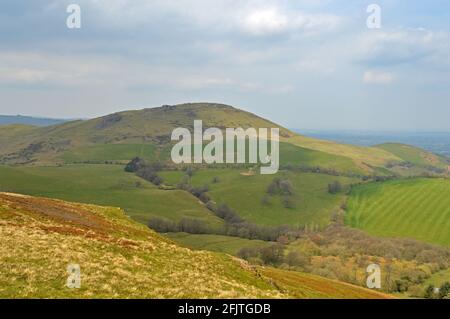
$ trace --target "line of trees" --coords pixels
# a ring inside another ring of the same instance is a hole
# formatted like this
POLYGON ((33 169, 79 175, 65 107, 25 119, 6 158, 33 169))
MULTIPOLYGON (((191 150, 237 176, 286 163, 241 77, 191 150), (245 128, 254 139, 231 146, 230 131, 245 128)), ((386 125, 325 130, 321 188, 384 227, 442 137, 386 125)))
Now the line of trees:
POLYGON ((164 179, 158 175, 158 172, 162 170, 164 166, 159 162, 155 162, 149 163, 142 159, 138 157, 136 157, 129 162, 125 167, 126 172, 134 173, 138 176, 152 183, 157 186, 163 185, 164 179))
POLYGON ((207 225, 203 220, 192 218, 182 218, 180 221, 176 222, 168 219, 155 217, 150 219, 148 223, 148 227, 156 231, 161 233, 178 232, 184 232, 192 234, 206 234, 210 233, 209 227, 207 225))

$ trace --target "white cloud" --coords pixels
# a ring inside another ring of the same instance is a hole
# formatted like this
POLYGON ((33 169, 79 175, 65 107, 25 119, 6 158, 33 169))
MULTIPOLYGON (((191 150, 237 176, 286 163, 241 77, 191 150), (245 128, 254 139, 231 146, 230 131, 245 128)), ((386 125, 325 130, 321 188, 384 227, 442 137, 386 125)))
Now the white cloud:
POLYGON ((214 69, 197 70, 193 67, 188 69, 187 66, 181 74, 178 68, 169 65, 149 64, 144 65, 120 58, 105 57, 100 55, 78 56, 66 56, 44 53, 25 53, 14 51, 16 52, 0 52, 0 60, 2 64, 0 68, 0 84, 33 86, 40 85, 49 87, 68 88, 85 88, 92 89, 106 87, 113 89, 121 89, 125 88, 162 86, 184 91, 214 88, 225 88, 235 90, 250 91, 259 90, 261 86, 257 83, 239 80, 214 69))
POLYGON ((330 31, 336 28, 340 25, 342 19, 338 16, 326 14, 309 14, 297 11, 284 11, 276 7, 269 8, 251 10, 250 12, 236 22, 241 27, 243 31, 255 35, 267 35, 290 32, 300 32, 305 33, 330 31))
POLYGON ((393 82, 394 78, 392 74, 388 72, 374 71, 366 71, 363 75, 363 82, 367 84, 389 84, 393 82))
POLYGON ((362 60, 369 64, 378 65, 389 65, 413 63, 419 60, 425 61, 431 58, 438 53, 444 51, 450 53, 448 46, 444 44, 449 42, 446 34, 442 32, 435 32, 421 28, 411 29, 406 29, 402 28, 388 31, 367 32, 362 35, 357 42, 359 47, 359 54, 362 60))
POLYGON ((268 9, 256 10, 248 14, 243 20, 241 24, 244 30, 250 33, 257 35, 269 34, 283 32, 289 27, 289 20, 287 16, 281 13, 275 8, 270 8, 268 9))
POLYGON ((80 0, 87 7, 91 7, 98 11, 102 27, 115 29, 129 27, 134 28, 148 24, 157 19, 165 18, 172 22, 180 23, 186 28, 199 28, 206 31, 225 32, 240 32, 256 36, 278 34, 288 32, 319 32, 332 30, 339 26, 343 18, 333 14, 319 13, 312 14, 295 9, 287 2, 268 0, 250 0, 246 1, 232 0, 188 0, 178 1, 156 0, 135 0, 131 2, 122 0, 98 0, 94 1, 80 0))

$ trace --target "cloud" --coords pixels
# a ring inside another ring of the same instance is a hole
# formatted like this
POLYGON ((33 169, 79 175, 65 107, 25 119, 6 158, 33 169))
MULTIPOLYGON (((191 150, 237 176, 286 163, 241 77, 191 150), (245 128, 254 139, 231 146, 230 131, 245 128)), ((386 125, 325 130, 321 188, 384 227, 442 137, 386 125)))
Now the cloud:
POLYGON ((248 14, 243 20, 241 24, 243 29, 248 32, 252 34, 259 35, 276 33, 283 32, 289 27, 289 20, 287 16, 282 14, 275 8, 267 9, 257 10, 248 14))
POLYGON ((106 87, 113 89, 118 89, 154 87, 163 87, 186 91, 216 88, 246 91, 261 90, 260 84, 241 80, 213 69, 207 70, 198 70, 194 68, 186 68, 180 73, 178 68, 169 65, 149 64, 143 65, 126 59, 110 57, 105 57, 101 55, 66 56, 48 53, 25 53, 13 51, 0 53, 0 60, 4 66, 0 66, 0 84, 23 86, 43 86, 53 88, 67 88, 71 89, 84 88, 92 89, 106 87))
POLYGON ((367 84, 388 84, 392 83, 394 78, 392 74, 388 72, 372 71, 365 71, 363 75, 363 82, 367 84))
POLYGON ((421 28, 411 29, 400 28, 395 30, 374 32, 367 32, 360 36, 358 41, 359 51, 359 57, 364 64, 375 66, 410 64, 417 62, 425 62, 444 50, 449 53, 447 45, 442 45, 449 42, 447 36, 444 32, 435 32, 421 28))
POLYGON ((240 33, 244 35, 259 36, 299 33, 324 32, 334 30, 342 23, 343 17, 328 13, 310 13, 299 10, 288 1, 258 0, 241 1, 237 0, 188 0, 178 1, 156 0, 136 0, 132 1, 114 0, 98 0, 94 1, 79 0, 81 7, 85 8, 85 12, 95 11, 97 20, 91 22, 103 29, 119 30, 142 28, 148 26, 159 28, 158 23, 165 24, 166 32, 181 30, 186 31, 193 30, 197 32, 218 34, 223 33, 240 33), (168 24, 172 27, 167 28, 168 24))
POLYGON ((291 32, 294 33, 304 33, 330 31, 337 28, 340 24, 342 19, 338 16, 327 14, 307 14, 302 12, 290 11, 283 11, 276 7, 272 7, 270 8, 256 9, 249 12, 242 18, 238 18, 237 25, 245 32, 256 36, 267 35, 291 32))

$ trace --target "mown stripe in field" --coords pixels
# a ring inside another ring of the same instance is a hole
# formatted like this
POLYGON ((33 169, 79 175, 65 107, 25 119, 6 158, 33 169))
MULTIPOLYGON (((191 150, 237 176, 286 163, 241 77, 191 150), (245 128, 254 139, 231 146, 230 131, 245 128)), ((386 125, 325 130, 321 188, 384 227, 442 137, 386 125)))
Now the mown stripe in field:
POLYGON ((450 224, 450 181, 446 179, 428 179, 423 178, 379 183, 371 183, 355 187, 350 195, 345 222, 354 227, 360 228, 374 235, 397 237, 413 238, 436 244, 450 245, 450 234, 449 230, 450 224))

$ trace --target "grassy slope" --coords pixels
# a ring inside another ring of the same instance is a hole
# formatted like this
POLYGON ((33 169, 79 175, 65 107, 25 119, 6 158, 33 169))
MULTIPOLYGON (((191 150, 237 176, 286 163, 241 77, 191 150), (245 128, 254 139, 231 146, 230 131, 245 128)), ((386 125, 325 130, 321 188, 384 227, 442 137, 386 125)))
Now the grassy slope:
POLYGON ((71 203, 40 198, 32 198, 0 193, 0 264, 3 265, 0 274, 0 297, 67 298, 146 298, 263 297, 283 297, 272 285, 258 278, 255 273, 229 256, 205 252, 195 252, 175 245, 149 230, 144 226, 131 221, 119 209, 71 203), (65 286, 67 277, 66 268, 69 263, 79 264, 81 269, 81 289, 69 289, 65 286))
MULTIPOLYGON (((163 147, 157 147, 151 144, 103 144, 90 146, 75 148, 64 153, 58 157, 66 163, 76 163, 89 161, 92 162, 118 161, 128 161, 137 156, 152 161, 156 160, 165 161, 170 161, 171 144, 163 147)), ((289 165, 312 167, 321 167, 347 173, 363 174, 362 170, 357 168, 349 158, 329 154, 303 148, 287 143, 280 143, 280 165, 289 165)), ((245 151, 247 151, 246 158, 248 158, 248 145, 245 151)))
POLYGON ((314 276, 277 270, 265 269, 257 270, 244 262, 223 254, 194 251, 176 245, 126 217, 120 209, 116 208, 73 203, 6 193, 0 193, 0 263, 3 267, 0 273, 0 297, 5 298, 200 298, 277 298, 281 297, 308 298, 384 298, 388 296, 364 289, 314 276), (81 270, 81 289, 68 289, 66 285, 68 264, 79 263, 81 270), (283 287, 282 291, 275 287, 283 287), (262 272, 263 278, 257 273, 262 272))
POLYGON ((334 142, 321 140, 313 138, 297 135, 286 138, 283 138, 282 141, 306 148, 352 159, 355 164, 361 169, 368 171, 370 166, 382 166, 391 160, 400 160, 397 156, 389 152, 382 149, 371 147, 363 147, 344 144, 339 144, 334 142))
MULTIPOLYGON (((210 188, 209 194, 216 203, 225 203, 237 211, 244 219, 258 224, 273 225, 301 225, 306 224, 325 225, 329 223, 330 215, 334 208, 338 207, 344 200, 344 193, 332 195, 327 192, 328 183, 338 180, 344 184, 348 184, 356 181, 356 179, 319 174, 307 173, 280 172, 277 177, 290 179, 296 192, 291 198, 296 208, 285 208, 282 203, 282 196, 271 196, 269 205, 262 204, 261 200, 266 194, 267 188, 275 176, 266 175, 243 176, 239 170, 229 169, 209 169, 196 171, 192 178, 193 185, 199 186, 208 184, 210 188), (214 176, 219 177, 220 183, 211 183, 214 176)), ((167 182, 175 184, 180 181, 184 173, 179 170, 159 173, 167 182)))
POLYGON ((443 158, 437 155, 428 152, 419 148, 407 145, 394 143, 389 143, 376 146, 377 148, 382 149, 391 153, 395 155, 403 160, 416 165, 421 166, 433 166, 441 168, 447 168, 449 165, 443 158))
POLYGON ((374 235, 394 237, 407 237, 443 245, 450 245, 450 195, 450 181, 445 179, 411 179, 407 180, 393 181, 382 183, 372 183, 356 187, 352 192, 348 204, 348 211, 346 215, 346 223, 354 227, 360 228, 374 235))
POLYGON ((127 162, 137 156, 150 161, 156 160, 156 153, 155 146, 150 144, 104 144, 102 145, 80 147, 66 152, 59 157, 61 159, 66 163, 76 163, 89 161, 92 162, 119 161, 127 162))
POLYGON ((312 167, 318 167, 337 170, 336 171, 345 173, 364 174, 364 170, 358 167, 350 158, 342 156, 309 149, 284 142, 280 143, 280 165, 290 165, 312 167))
POLYGON ((391 298, 391 296, 364 288, 336 281, 313 275, 289 271, 279 269, 260 267, 259 271, 264 277, 273 280, 279 288, 288 293, 295 298, 331 298, 329 297, 339 299, 343 298, 348 299, 380 299, 391 298))
POLYGON ((193 196, 183 191, 164 191, 130 173, 125 173, 122 166, 114 165, 71 165, 60 167, 12 167, 0 166, 0 191, 7 191, 88 203, 121 207, 132 217, 141 222, 146 223, 152 215, 176 220, 186 217, 202 219, 212 226, 221 227, 223 221, 214 216, 193 196), (136 183, 141 183, 140 187, 136 187, 136 183))
POLYGON ((259 240, 252 240, 228 236, 216 235, 200 234, 202 235, 183 233, 166 233, 165 236, 186 247, 198 250, 204 250, 228 253, 226 254, 236 255, 240 249, 245 247, 254 248, 260 248, 271 244, 271 243, 259 240))

